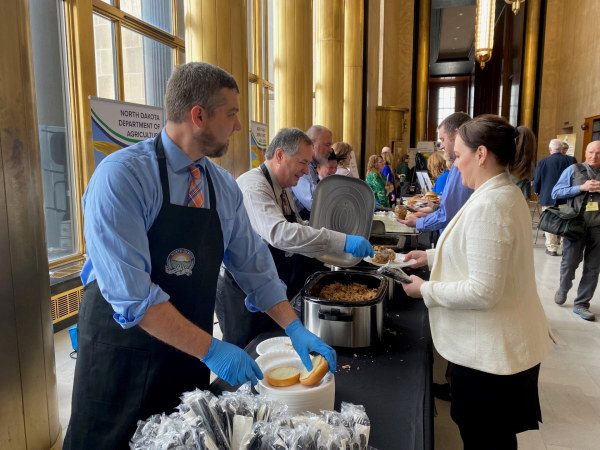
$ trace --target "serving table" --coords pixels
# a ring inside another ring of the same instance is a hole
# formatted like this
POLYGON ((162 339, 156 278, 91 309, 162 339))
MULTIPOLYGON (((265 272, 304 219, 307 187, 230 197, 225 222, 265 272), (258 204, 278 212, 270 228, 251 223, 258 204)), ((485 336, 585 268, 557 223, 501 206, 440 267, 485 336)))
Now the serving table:
MULTIPOLYGON (((364 349, 336 348, 338 356, 337 360, 335 409, 339 412, 341 401, 364 405, 371 422, 370 445, 378 450, 433 450, 433 426, 434 406, 432 390, 432 372, 433 362, 432 343, 427 310, 422 300, 415 300, 408 298, 401 287, 397 285, 393 298, 384 300, 384 333, 381 345, 364 349)), ((245 349, 253 358, 257 358, 256 346, 261 342, 272 337, 285 335, 282 329, 258 335, 245 349)), ((211 390, 218 394, 225 390, 235 390, 228 383, 218 379, 211 384, 211 390)), ((415 274, 427 280, 430 272, 420 269, 415 270, 405 269, 408 274, 415 274)))

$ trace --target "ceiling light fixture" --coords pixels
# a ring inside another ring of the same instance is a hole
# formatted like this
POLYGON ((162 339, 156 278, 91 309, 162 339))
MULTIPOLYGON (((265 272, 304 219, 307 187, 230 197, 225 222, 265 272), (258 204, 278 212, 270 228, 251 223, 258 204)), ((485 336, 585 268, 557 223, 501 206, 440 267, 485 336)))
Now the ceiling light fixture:
POLYGON ((475 58, 480 64, 482 69, 484 68, 485 64, 491 60, 492 55, 494 31, 495 0, 477 0, 476 13, 475 44, 475 58))
POLYGON ((526 0, 505 0, 505 3, 513 5, 512 6, 512 10, 515 15, 519 12, 520 8, 520 4, 524 2, 526 0))

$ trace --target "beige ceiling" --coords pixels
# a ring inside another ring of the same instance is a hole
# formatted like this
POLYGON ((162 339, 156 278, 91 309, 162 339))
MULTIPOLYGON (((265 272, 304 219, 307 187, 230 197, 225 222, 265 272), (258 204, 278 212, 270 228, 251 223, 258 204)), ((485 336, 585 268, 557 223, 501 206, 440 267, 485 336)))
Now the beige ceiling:
POLYGON ((438 61, 447 59, 468 58, 468 56, 474 41, 476 10, 476 6, 470 6, 443 8, 441 15, 441 26, 438 61))

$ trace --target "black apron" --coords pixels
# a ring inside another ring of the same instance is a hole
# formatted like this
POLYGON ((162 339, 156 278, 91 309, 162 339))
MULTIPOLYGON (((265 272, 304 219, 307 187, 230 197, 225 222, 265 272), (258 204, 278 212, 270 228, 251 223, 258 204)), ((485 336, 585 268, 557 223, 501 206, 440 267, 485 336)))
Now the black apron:
MULTIPOLYGON (((95 280, 86 286, 80 307, 78 325, 78 359, 75 372, 71 418, 64 445, 65 450, 114 449, 129 449, 128 443, 135 432, 138 420, 144 420, 153 414, 170 413, 180 402, 181 393, 197 388, 206 389, 210 384, 210 370, 196 358, 179 351, 149 335, 138 326, 124 330, 113 318, 114 311, 102 295, 95 280)), ((217 279, 224 252, 223 236, 210 174, 205 173, 209 189, 210 209, 196 208, 171 204, 166 161, 160 133, 154 141, 158 160, 163 196, 161 210, 147 234, 151 258, 151 280, 170 295, 170 301, 183 316, 212 336, 213 320, 217 279)))
MULTIPOLYGON (((219 276, 217 291, 216 311, 220 327, 223 333, 223 340, 243 348, 259 334, 280 327, 267 314, 253 313, 247 310, 244 302, 246 295, 233 278, 230 272, 224 269, 219 276)), ((287 286, 287 299, 292 299, 303 287, 307 277, 316 271, 324 269, 324 265, 314 258, 309 258, 299 254, 292 254, 268 245, 276 267, 279 277, 287 286)), ((260 168, 271 187, 275 192, 269 171, 263 162, 260 168)), ((293 209, 291 214, 284 216, 289 223, 298 223, 293 209)))

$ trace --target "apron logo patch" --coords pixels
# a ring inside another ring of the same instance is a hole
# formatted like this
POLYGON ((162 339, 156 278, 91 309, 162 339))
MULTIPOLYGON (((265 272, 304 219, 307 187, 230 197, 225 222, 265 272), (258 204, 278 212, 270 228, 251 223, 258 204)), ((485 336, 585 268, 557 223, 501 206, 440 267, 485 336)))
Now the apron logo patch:
POLYGON ((184 275, 191 276, 192 274, 192 269, 195 264, 195 258, 193 253, 186 249, 180 248, 171 252, 167 258, 165 269, 167 274, 174 274, 178 276, 184 275))

